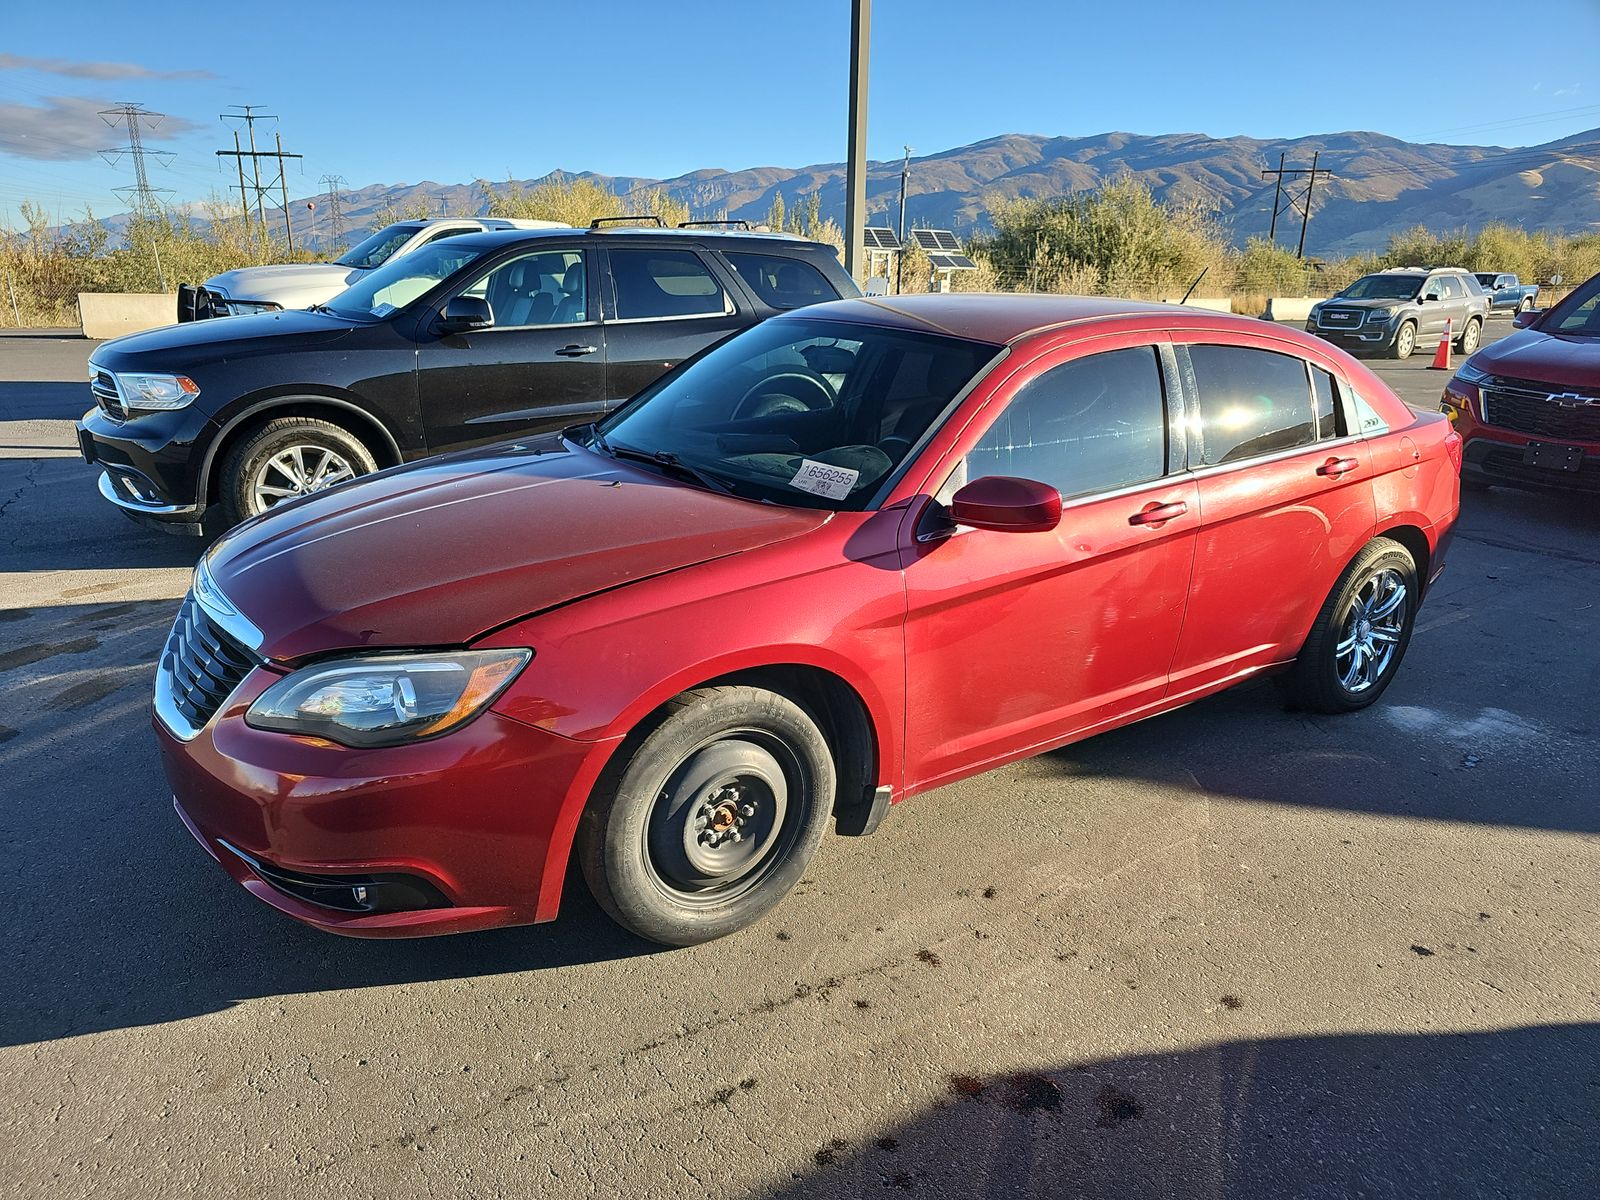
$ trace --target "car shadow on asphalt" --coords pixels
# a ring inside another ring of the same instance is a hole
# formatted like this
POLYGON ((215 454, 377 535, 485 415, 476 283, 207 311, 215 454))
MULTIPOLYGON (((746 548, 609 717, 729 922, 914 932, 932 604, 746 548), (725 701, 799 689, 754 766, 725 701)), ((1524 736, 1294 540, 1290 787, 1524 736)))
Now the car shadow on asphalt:
POLYGON ((0 421, 51 420, 77 420, 95 404, 86 382, 38 381, 0 381, 0 421))
POLYGON ((1600 1144, 1592 1135, 1600 1078, 1600 1024, 1538 1025, 1479 1032, 1339 1035, 1274 1038, 1229 1035, 1252 1024, 1255 996, 1213 997, 1224 1041, 1178 1052, 1068 1061, 1048 1069, 1001 1075, 950 1074, 934 1081, 943 1097, 918 1118, 857 1141, 820 1126, 810 1168, 789 1187, 765 1194, 785 1198, 854 1197, 902 1190, 951 1197, 1076 1196, 1252 1197, 1279 1198, 1545 1196, 1590 1194, 1600 1171, 1600 1144))

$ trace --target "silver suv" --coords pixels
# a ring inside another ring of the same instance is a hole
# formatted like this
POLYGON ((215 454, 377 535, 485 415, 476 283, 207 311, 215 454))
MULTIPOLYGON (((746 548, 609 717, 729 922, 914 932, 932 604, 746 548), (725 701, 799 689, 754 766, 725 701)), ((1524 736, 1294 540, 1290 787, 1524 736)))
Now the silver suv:
POLYGON ((1472 273, 1457 267, 1403 267, 1363 276, 1328 300, 1312 307, 1305 329, 1351 352, 1382 353, 1397 359, 1406 359, 1419 347, 1433 350, 1448 333, 1461 353, 1468 356, 1477 349, 1490 309, 1490 299, 1472 273))

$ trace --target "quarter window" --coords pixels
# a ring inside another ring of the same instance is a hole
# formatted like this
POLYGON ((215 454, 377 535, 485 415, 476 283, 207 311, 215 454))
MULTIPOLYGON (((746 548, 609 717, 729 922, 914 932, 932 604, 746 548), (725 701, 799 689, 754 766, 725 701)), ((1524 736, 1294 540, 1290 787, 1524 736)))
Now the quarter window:
POLYGON ((763 302, 777 309, 789 309, 838 298, 838 292, 816 268, 809 263, 786 256, 725 252, 724 256, 738 274, 763 302))
POLYGON ((1288 355, 1234 346, 1194 345, 1187 349, 1198 393, 1198 417, 1202 447, 1201 460, 1205 465, 1223 464, 1312 444, 1317 440, 1317 425, 1304 361, 1288 355))
POLYGON ((1052 485, 1067 497, 1107 491, 1157 478, 1165 473, 1167 428, 1161 372, 1154 347, 1139 347, 1087 356, 1051 369, 1024 386, 966 459, 966 479, 1012 475, 1052 485))
POLYGON ((730 310, 724 290, 697 254, 686 251, 647 249, 614 249, 609 252, 616 297, 616 318, 625 320, 722 314, 730 310))
POLYGON ((1333 377, 1327 372, 1315 367, 1310 367, 1318 433, 1319 439, 1330 439, 1340 436, 1337 394, 1333 377))

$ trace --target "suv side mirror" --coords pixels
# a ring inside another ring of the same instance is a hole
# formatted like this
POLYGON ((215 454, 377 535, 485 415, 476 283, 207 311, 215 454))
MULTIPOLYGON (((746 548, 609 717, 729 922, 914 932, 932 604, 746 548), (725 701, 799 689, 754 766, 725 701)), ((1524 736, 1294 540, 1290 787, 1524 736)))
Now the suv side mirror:
POLYGON ((989 476, 972 481, 958 490, 950 502, 950 518, 956 524, 973 528, 1004 532, 1044 532, 1056 528, 1060 521, 1062 510, 1061 495, 1057 489, 1033 480, 1001 476, 989 476))
POLYGON ((1438 302, 1440 299, 1440 294, 1435 291, 1430 291, 1422 297, 1422 302, 1438 302))
POLYGON ((1513 326, 1520 329, 1532 327, 1542 315, 1545 310, 1539 309, 1529 309, 1516 312, 1513 318, 1513 326))
POLYGON ((492 327, 494 323, 491 307, 485 298, 462 295, 450 298, 438 323, 440 331, 447 334, 459 333, 492 327))

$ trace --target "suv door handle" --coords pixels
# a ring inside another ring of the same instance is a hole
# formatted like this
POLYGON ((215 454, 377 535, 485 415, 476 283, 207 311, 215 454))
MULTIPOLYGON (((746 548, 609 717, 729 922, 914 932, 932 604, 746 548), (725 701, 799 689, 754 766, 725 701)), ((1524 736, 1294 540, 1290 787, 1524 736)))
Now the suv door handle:
POLYGON ((1153 503, 1129 517, 1129 525, 1142 526, 1159 525, 1178 516, 1186 514, 1188 510, 1187 504, 1184 500, 1166 503, 1153 503))
POLYGON ((1317 468, 1317 474, 1336 478, 1358 468, 1360 463, 1356 458, 1347 457, 1343 458, 1331 458, 1317 468))
POLYGON ((594 345, 583 346, 572 344, 554 351, 555 355, 566 357, 579 357, 594 353, 599 349, 594 345))

